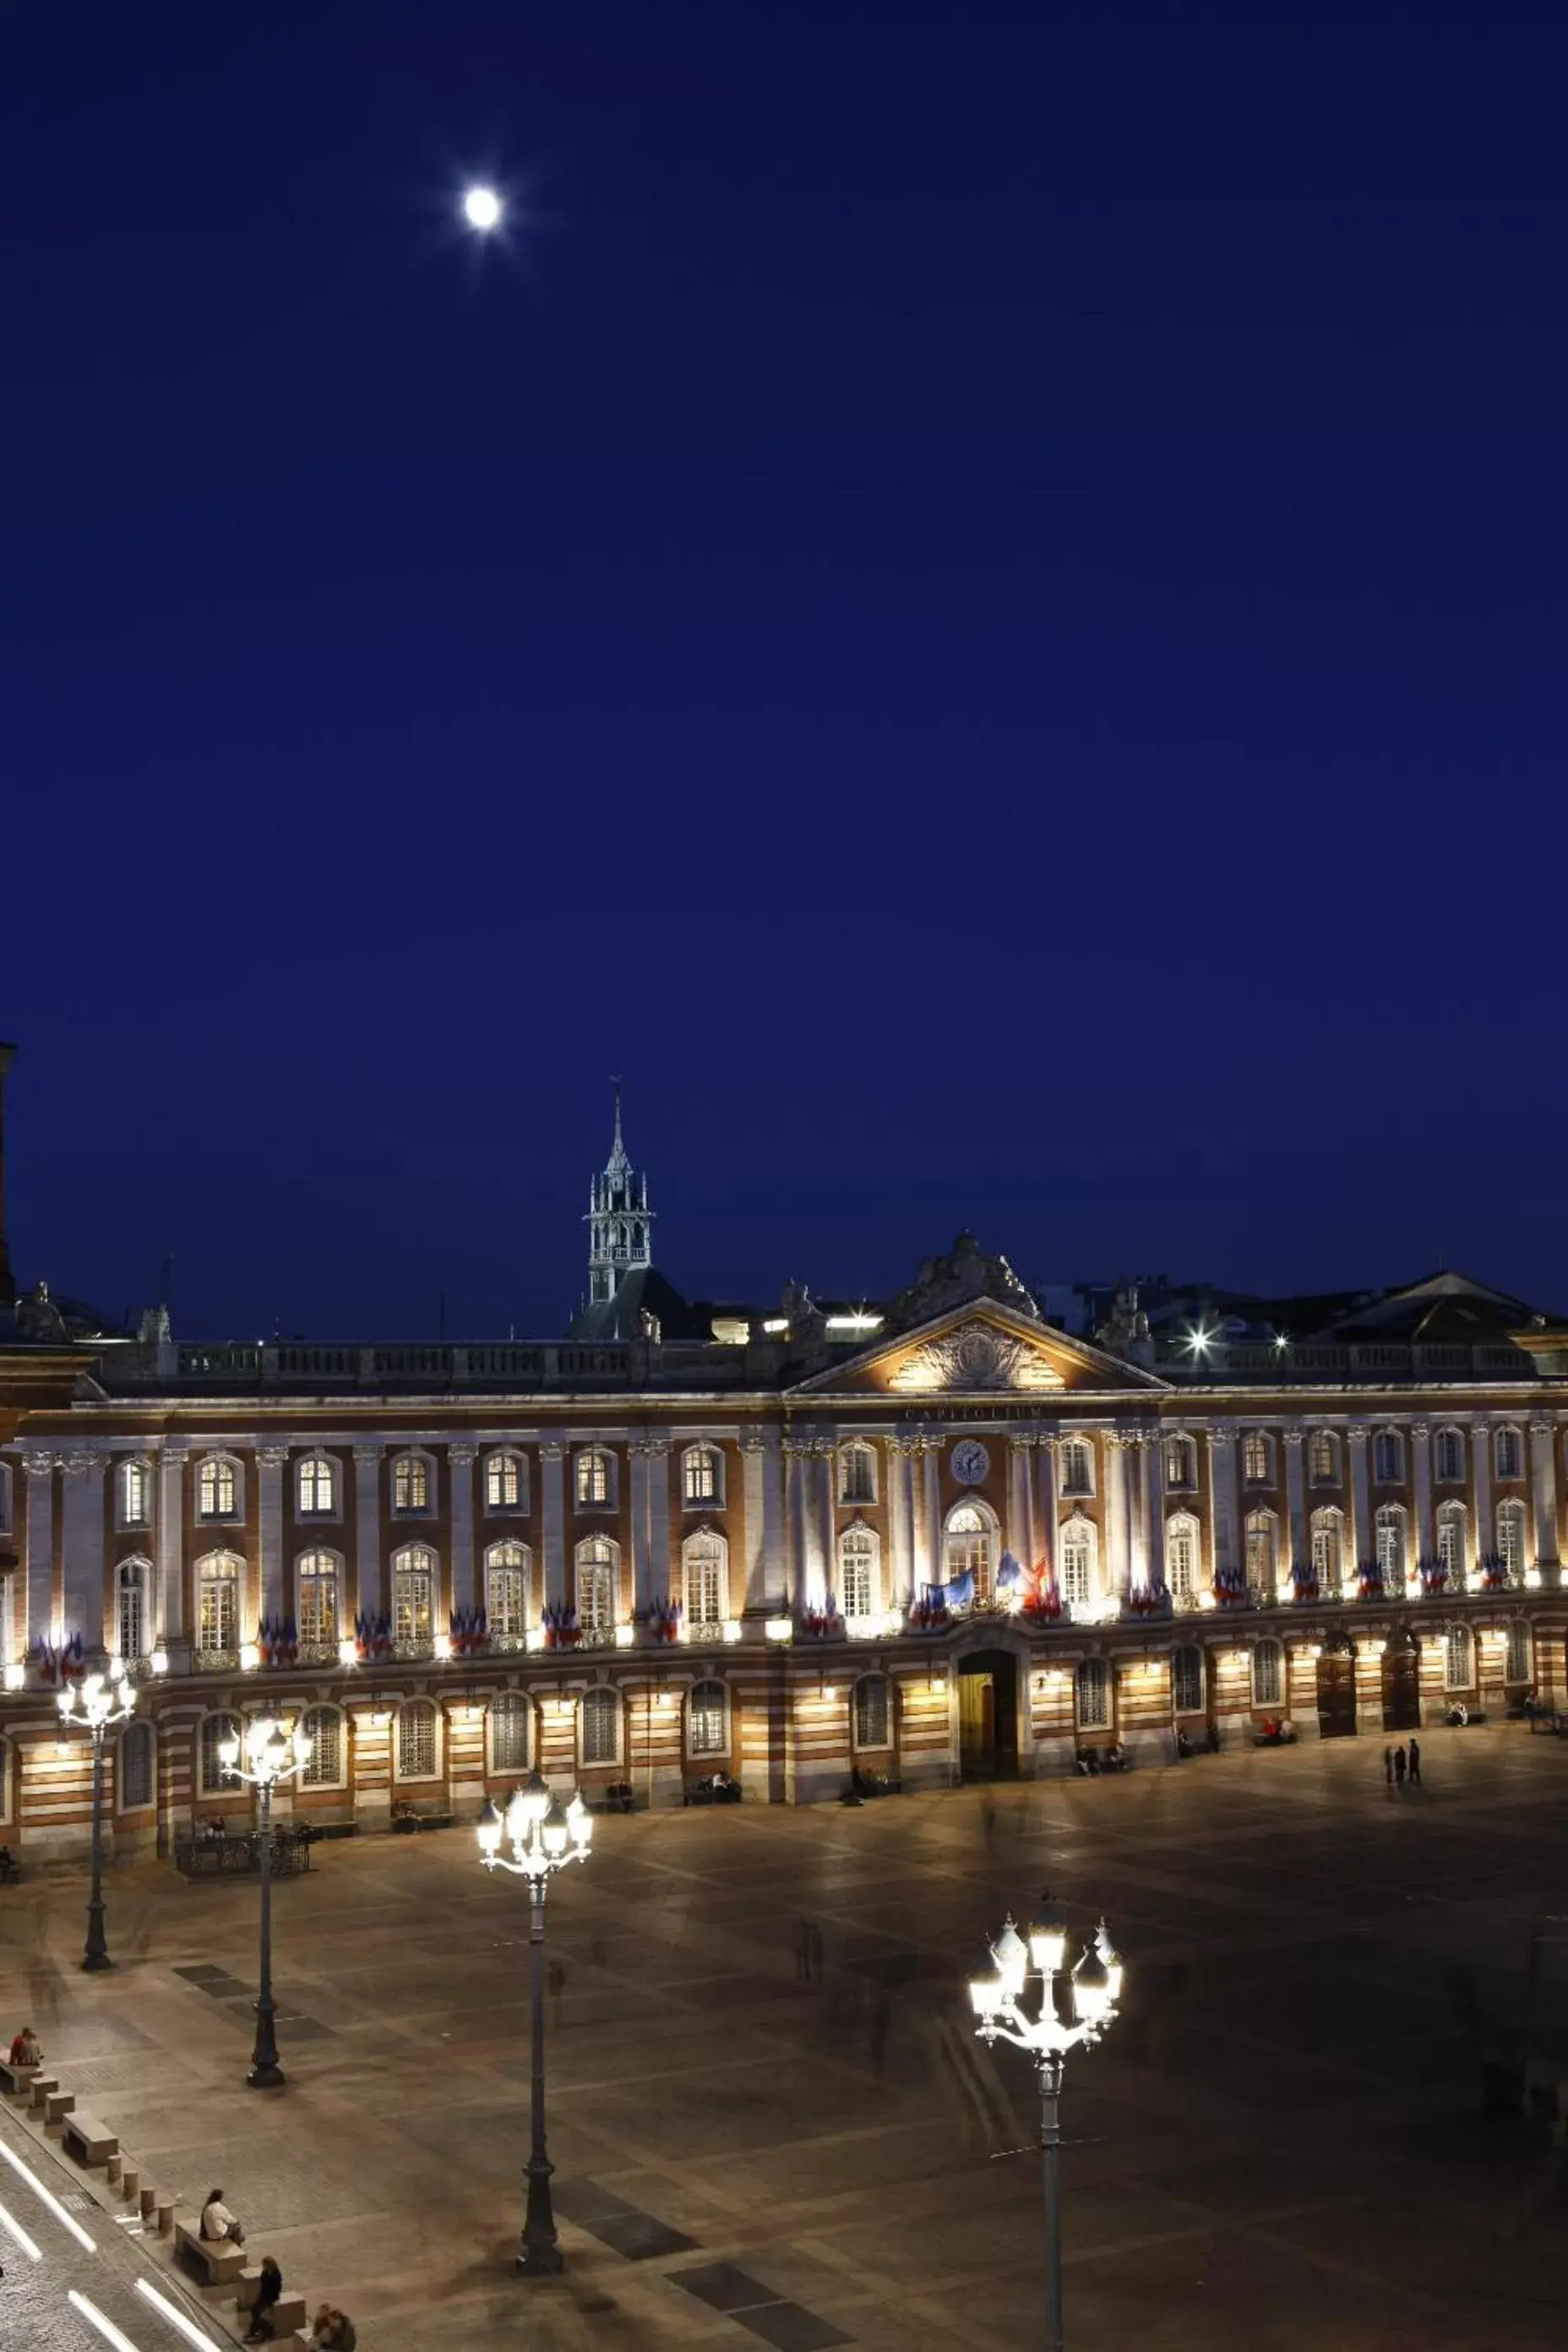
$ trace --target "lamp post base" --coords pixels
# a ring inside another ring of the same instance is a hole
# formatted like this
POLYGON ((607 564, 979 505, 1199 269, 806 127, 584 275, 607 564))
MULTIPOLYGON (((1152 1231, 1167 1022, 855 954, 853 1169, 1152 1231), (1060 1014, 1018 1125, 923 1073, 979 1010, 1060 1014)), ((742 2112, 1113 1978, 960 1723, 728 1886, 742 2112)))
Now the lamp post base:
POLYGON ((557 2243, 529 2250, 526 2246, 516 2256, 514 2268, 521 2275, 552 2275, 561 2273, 564 2268, 564 2258, 557 2243))
POLYGON ((284 2086, 287 2079, 283 2070, 276 2061, 255 2063, 247 2073, 246 2080, 248 2088, 273 2088, 284 2086))
POLYGON ((550 2187, 553 2168, 545 2155, 536 2150, 524 2168, 527 2189, 525 2223, 514 2267, 523 2275, 554 2275, 564 2269, 564 2259, 557 2240, 550 2187))
POLYGON ((80 1964, 84 1971, 94 1972, 110 1969, 114 1964, 107 1951, 97 1951, 88 1948, 80 1964))

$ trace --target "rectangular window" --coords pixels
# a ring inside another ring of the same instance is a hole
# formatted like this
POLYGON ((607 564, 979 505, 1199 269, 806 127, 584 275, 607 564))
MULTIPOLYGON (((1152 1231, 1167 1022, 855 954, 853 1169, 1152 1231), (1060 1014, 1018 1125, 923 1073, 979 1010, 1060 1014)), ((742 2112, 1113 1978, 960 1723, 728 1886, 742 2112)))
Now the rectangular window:
POLYGON ((205 1518, 231 1518, 236 1515, 237 1498, 237 1484, 234 1465, 226 1460, 207 1460, 201 1465, 198 1482, 198 1515, 205 1518))
POLYGON ((619 1702, 615 1693, 605 1689, 595 1689, 585 1695, 581 1705, 581 1732, 583 1761, 585 1766, 615 1764, 618 1758, 619 1702))
POLYGON ((726 1708, 723 1688, 716 1683, 699 1685, 693 1691, 689 1705, 689 1749, 692 1757, 708 1757, 727 1753, 726 1708))
POLYGON ((487 1578, 487 1616, 489 1631, 493 1635, 509 1638, 521 1637, 526 1630, 526 1575, 521 1566, 491 1567, 487 1578))
POLYGON ((1062 1551, 1062 1595, 1068 1604, 1085 1604, 1090 1600, 1090 1559, 1088 1547, 1080 1541, 1064 1541, 1062 1551))
POLYGON ((139 1810, 153 1803, 153 1735, 150 1724, 133 1721, 126 1726, 121 1737, 118 1754, 120 1780, 119 1803, 122 1811, 139 1810))
POLYGON ((141 1462, 128 1462, 123 1465, 121 1475, 121 1525, 127 1528, 144 1528, 151 1523, 151 1476, 148 1465, 141 1462))
POLYGON ((886 1677, 880 1675, 863 1677, 855 1686, 855 1745, 858 1749, 881 1748, 889 1746, 889 1686, 886 1677))
POLYGON ((518 1509, 521 1503, 521 1465, 518 1456, 511 1454, 500 1454, 489 1456, 486 1466, 486 1507, 491 1511, 518 1509))
POLYGON ((202 1572, 199 1586, 197 1648, 204 1653, 234 1653, 237 1648, 237 1579, 232 1570, 202 1572))
POLYGON ((1243 1465, 1245 1481, 1253 1484, 1268 1484, 1270 1475, 1270 1446, 1268 1437, 1261 1433, 1248 1432, 1243 1441, 1243 1465))
POLYGON ((121 1658, 128 1662, 141 1659, 143 1654, 144 1627, 143 1580, 139 1570, 121 1571, 119 1583, 117 1622, 118 1652, 121 1658))
POLYGON ((300 1569, 298 1597, 300 1642, 307 1646, 322 1647, 334 1644, 338 1637, 338 1605, 335 1564, 300 1569))
POLYGON ((1512 1428, 1501 1428, 1496 1433, 1496 1469, 1499 1479, 1514 1480, 1522 1475, 1522 1451, 1519 1431, 1512 1428))
POLYGON ((303 1728, 313 1743, 301 1779, 306 1788, 335 1788, 342 1785, 342 1717, 335 1707, 326 1706, 310 1709, 303 1718, 303 1728))
POLYGON ((1081 1663, 1078 1670, 1077 1685, 1079 1727, 1083 1729, 1109 1728, 1110 1721, 1109 1671, 1104 1660, 1089 1659, 1081 1663))
POLYGON ((422 1455, 399 1456, 394 1465, 394 1509, 401 1513, 421 1513, 429 1509, 429 1486, 428 1466, 422 1455))
POLYGON ((1313 1484, 1335 1484, 1338 1476, 1337 1447, 1333 1436, 1328 1431, 1317 1431, 1312 1433, 1310 1447, 1310 1474, 1313 1484))
POLYGON ((1258 1706, 1276 1706, 1283 1702, 1283 1653, 1278 1642, 1265 1641, 1255 1646, 1252 1660, 1254 1704, 1258 1706))
POLYGON ((870 1447, 857 1443, 845 1448, 840 1456, 840 1500, 847 1504, 867 1504, 875 1500, 875 1462, 870 1447))
POLYGON ((1061 1491, 1067 1496, 1086 1496, 1093 1492, 1091 1454, 1088 1444, 1081 1441, 1068 1441, 1063 1444, 1061 1452, 1061 1491))
POLYGON ((576 1464, 576 1496, 579 1505, 593 1507, 607 1505, 610 1500, 610 1463, 608 1455, 601 1451, 595 1450, 579 1454, 576 1464))
POLYGON ((1198 1648, 1189 1646, 1176 1650, 1173 1670, 1173 1696, 1174 1711, 1179 1714, 1202 1713, 1205 1704, 1203 1658, 1198 1648))
POLYGON ((335 1507, 333 1467, 326 1458, 318 1456, 305 1458, 298 1467, 298 1511, 300 1516, 332 1514, 335 1507))
POLYGON ((1460 1432, 1449 1429, 1438 1432, 1436 1447, 1436 1475, 1440 1483, 1462 1483, 1465 1477, 1464 1444, 1460 1432))
POLYGON ((437 1770, 437 1723, 435 1707, 430 1701, 415 1700, 403 1706, 398 1717, 397 1771, 400 1780, 434 1778, 437 1770))

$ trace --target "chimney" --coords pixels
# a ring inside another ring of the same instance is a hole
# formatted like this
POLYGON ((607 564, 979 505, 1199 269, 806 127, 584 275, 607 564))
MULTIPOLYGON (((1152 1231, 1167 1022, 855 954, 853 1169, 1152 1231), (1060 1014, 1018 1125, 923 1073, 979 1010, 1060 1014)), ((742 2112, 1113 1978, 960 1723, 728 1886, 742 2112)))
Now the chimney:
POLYGON ((15 1306, 16 1294, 8 1245, 5 1200, 5 1094, 6 1076, 16 1050, 15 1045, 0 1041, 0 1309, 15 1306))

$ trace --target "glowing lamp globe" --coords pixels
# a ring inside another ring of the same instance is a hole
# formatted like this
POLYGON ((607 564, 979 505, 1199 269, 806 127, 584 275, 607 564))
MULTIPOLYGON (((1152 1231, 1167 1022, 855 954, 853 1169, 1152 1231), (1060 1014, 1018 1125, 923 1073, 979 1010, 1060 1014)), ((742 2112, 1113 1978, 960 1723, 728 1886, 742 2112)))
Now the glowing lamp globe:
POLYGON ((466 190, 462 202, 463 214, 468 225, 480 234, 487 234, 498 228, 502 217, 503 207, 500 197, 494 189, 483 185, 475 185, 466 190))

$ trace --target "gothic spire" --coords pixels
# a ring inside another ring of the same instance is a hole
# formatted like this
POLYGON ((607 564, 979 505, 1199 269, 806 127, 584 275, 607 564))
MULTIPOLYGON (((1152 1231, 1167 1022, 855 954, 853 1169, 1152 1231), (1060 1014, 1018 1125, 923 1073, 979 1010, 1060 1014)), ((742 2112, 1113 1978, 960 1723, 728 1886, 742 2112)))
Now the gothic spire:
POLYGON ((635 1270, 651 1266, 651 1211, 648 1206, 647 1177, 632 1169, 623 1140, 621 1080, 614 1076, 615 1124, 611 1153, 603 1171, 592 1180, 588 1222, 590 1225, 590 1305, 612 1302, 627 1276, 635 1270))

